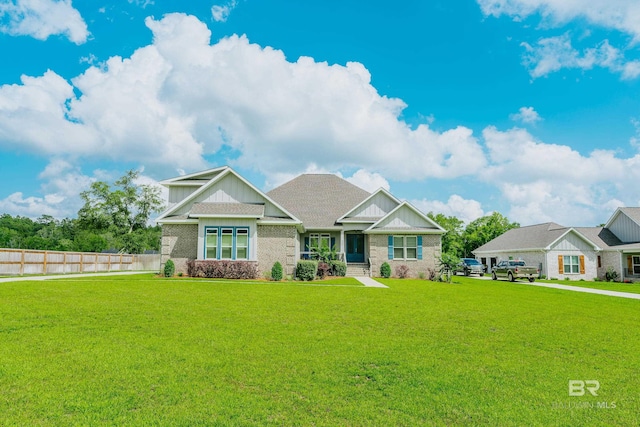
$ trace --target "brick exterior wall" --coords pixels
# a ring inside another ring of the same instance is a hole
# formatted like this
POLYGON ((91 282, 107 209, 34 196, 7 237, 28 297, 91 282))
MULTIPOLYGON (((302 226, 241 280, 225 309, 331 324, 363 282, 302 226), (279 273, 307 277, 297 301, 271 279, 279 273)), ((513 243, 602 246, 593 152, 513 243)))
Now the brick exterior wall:
POLYGON ((258 269, 259 273, 270 271, 276 261, 278 261, 282 264, 285 275, 293 275, 296 263, 297 229, 293 226, 258 225, 257 229, 258 237, 258 251, 257 255, 258 261, 258 269))
POLYGON ((180 272, 187 274, 187 266, 186 264, 188 260, 197 258, 198 232, 198 224, 164 224, 162 228, 161 267, 162 270, 166 261, 170 259, 175 263, 176 273, 180 272))
MULTIPOLYGON (((621 268, 621 254, 616 251, 604 251, 600 253, 601 259, 601 265, 603 266, 597 269, 597 276, 601 279, 605 279, 607 270, 611 267, 615 271, 618 273, 618 280, 622 280, 624 276, 624 272, 621 268)), ((622 267, 622 269, 626 268, 626 257, 624 257, 622 267)))
POLYGON ((371 275, 375 277, 380 277, 380 267, 386 261, 391 267, 392 276, 395 276, 395 270, 397 266, 406 265, 409 269, 409 277, 418 277, 420 273, 425 273, 430 269, 437 269, 437 259, 440 255, 441 247, 441 235, 422 235, 422 260, 388 260, 388 235, 376 234, 369 234, 369 256, 371 260, 371 275))

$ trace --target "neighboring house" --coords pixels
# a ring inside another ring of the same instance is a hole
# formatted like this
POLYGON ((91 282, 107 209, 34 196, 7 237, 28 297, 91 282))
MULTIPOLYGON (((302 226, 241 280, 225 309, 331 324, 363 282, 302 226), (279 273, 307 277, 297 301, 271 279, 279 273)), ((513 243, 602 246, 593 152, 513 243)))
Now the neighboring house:
POLYGON ((553 223, 547 223, 512 229, 473 251, 477 259, 490 268, 503 259, 523 259, 527 264, 539 267, 542 275, 550 278, 578 280, 582 279, 591 280, 596 277, 603 279, 607 270, 612 269, 617 273, 620 280, 640 280, 640 208, 618 208, 604 227, 566 227, 553 223))
POLYGON ((304 174, 265 194, 229 167, 221 167, 166 180, 160 183, 169 189, 168 209, 156 220, 162 227, 162 262, 172 258, 178 271, 186 272, 187 260, 240 260, 257 262, 259 272, 270 271, 276 260, 281 263, 288 274, 293 274, 298 260, 312 257, 312 247, 328 246, 335 249, 341 259, 347 263, 349 275, 377 275, 383 262, 389 262, 394 272, 397 265, 406 264, 412 277, 435 267, 441 248, 441 235, 446 231, 409 203, 401 201, 383 189, 370 193, 334 175, 326 174, 304 174))

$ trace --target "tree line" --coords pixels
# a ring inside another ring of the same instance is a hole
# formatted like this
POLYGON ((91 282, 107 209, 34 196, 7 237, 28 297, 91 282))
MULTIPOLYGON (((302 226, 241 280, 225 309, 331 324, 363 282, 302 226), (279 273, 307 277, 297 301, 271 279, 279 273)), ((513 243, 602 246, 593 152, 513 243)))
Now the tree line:
POLYGON ((25 217, 0 214, 0 247, 23 249, 94 252, 108 251, 137 254, 160 249, 161 227, 149 225, 149 221, 152 214, 161 210, 164 206, 158 187, 135 184, 140 172, 131 170, 112 184, 102 181, 93 182, 89 189, 79 194, 84 203, 78 212, 77 218, 60 220, 48 215, 43 215, 35 220, 25 217))
POLYGON ((471 222, 465 227, 463 221, 453 216, 447 216, 430 212, 427 216, 433 220, 447 231, 442 237, 442 253, 454 258, 459 258, 474 257, 472 252, 479 247, 499 236, 511 229, 520 227, 520 224, 516 222, 511 222, 504 216, 497 212, 491 214, 477 219, 471 222))

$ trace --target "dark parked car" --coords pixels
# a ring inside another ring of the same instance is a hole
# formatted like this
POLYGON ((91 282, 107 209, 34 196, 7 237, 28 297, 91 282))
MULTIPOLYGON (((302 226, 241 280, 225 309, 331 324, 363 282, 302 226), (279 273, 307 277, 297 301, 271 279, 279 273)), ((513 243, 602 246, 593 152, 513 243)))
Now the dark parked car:
POLYGON ((459 273, 464 273, 465 276, 469 276, 471 274, 477 274, 483 277, 484 273, 484 266, 477 260, 473 258, 462 258, 461 261, 456 270, 456 274, 459 273))

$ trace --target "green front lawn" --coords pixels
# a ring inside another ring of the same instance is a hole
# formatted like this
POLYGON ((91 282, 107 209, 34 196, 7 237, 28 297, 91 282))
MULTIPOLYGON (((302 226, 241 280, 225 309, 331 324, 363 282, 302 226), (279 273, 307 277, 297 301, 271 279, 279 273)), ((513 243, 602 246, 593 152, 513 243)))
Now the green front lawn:
POLYGON ((158 278, 146 275, 63 279, 45 282, 0 283, 0 425, 488 425, 638 425, 640 409, 637 372, 640 361, 640 338, 637 329, 640 301, 459 277, 451 284, 414 280, 382 280, 390 289, 366 288, 348 280, 336 282, 233 282, 158 278), (568 396, 568 380, 599 380, 598 396, 568 396))

